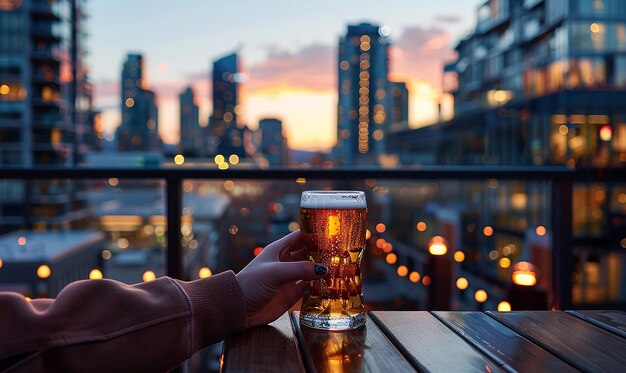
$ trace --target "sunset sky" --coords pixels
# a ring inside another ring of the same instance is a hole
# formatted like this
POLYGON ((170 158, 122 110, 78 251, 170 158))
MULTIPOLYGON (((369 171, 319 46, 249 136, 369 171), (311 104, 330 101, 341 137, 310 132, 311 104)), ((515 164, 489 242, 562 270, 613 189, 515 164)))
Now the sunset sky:
POLYGON ((471 31, 478 0, 335 1, 331 0, 306 1, 182 1, 134 1, 111 0, 90 2, 88 25, 90 54, 88 60, 95 87, 95 106, 102 111, 105 130, 111 134, 120 123, 119 104, 119 83, 122 63, 127 52, 139 52, 144 55, 149 85, 158 94, 159 116, 159 132, 165 143, 179 143, 178 95, 188 84, 194 87, 200 107, 200 123, 205 126, 211 110, 209 74, 212 60, 238 49, 246 78, 240 98, 244 109, 242 121, 254 129, 262 117, 278 117, 283 121, 291 147, 301 149, 328 149, 334 145, 336 138, 336 71, 338 38, 346 33, 347 25, 366 21, 392 27, 391 80, 407 80, 410 96, 410 126, 415 127, 433 122, 436 118, 436 106, 439 99, 442 64, 453 57, 451 48, 459 38, 471 31))

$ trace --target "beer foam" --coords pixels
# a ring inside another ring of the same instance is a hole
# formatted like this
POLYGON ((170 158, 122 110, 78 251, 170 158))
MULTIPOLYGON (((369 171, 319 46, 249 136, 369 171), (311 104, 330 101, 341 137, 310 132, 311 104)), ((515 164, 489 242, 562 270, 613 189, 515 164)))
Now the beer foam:
POLYGON ((367 208, 366 198, 364 192, 360 191, 320 191, 306 191, 302 193, 300 208, 321 209, 350 209, 367 208))

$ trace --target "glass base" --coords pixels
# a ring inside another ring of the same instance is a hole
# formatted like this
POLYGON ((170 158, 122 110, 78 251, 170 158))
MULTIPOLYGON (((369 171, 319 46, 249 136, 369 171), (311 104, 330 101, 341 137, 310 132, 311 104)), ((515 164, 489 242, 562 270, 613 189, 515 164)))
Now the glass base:
POLYGON ((346 315, 336 316, 313 314, 301 312, 300 315, 300 324, 303 326, 314 329, 329 331, 336 331, 353 330, 365 326, 366 318, 365 314, 361 313, 353 316, 346 315))

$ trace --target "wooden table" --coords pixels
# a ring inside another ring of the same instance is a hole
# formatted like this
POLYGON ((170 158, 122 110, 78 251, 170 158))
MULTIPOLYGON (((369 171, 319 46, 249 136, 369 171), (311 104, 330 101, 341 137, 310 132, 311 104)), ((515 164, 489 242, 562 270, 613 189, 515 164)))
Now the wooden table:
POLYGON ((297 312, 286 314, 270 325, 251 329, 225 339, 222 359, 224 372, 407 372, 417 371, 440 372, 540 372, 626 372, 626 313, 621 311, 597 311, 469 312, 435 312, 417 311, 411 312, 375 311, 369 313, 366 328, 348 332, 323 332, 300 327, 297 312))

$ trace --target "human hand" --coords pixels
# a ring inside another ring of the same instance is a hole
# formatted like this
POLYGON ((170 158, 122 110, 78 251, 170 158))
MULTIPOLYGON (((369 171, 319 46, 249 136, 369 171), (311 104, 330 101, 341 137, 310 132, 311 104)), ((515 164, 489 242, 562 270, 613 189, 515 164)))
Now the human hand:
POLYGON ((275 320, 286 311, 302 297, 306 281, 322 278, 328 271, 328 267, 321 264, 317 264, 306 260, 306 252, 300 241, 300 231, 298 230, 266 246, 261 253, 236 275, 245 300, 248 323, 248 327, 263 325, 275 320))

